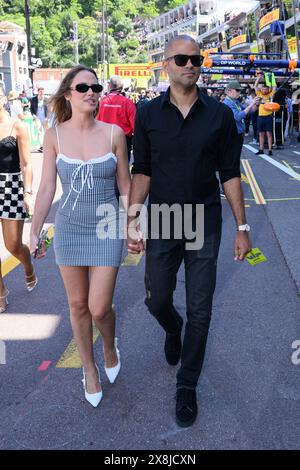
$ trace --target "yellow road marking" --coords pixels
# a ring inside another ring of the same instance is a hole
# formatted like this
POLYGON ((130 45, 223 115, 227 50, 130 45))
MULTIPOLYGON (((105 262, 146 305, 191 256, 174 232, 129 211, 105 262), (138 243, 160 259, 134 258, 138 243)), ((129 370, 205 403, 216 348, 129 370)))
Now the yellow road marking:
POLYGON ((123 259, 122 266, 137 266, 140 262, 143 256, 144 252, 142 252, 138 254, 127 253, 129 254, 123 259))
MULTIPOLYGON (((80 358, 76 344, 74 339, 72 339, 56 365, 56 368, 81 368, 82 364, 80 358)), ((95 343, 99 335, 99 332, 97 328, 93 325, 93 344, 95 343)))
POLYGON ((3 277, 5 276, 17 266, 20 264, 20 261, 15 258, 16 257, 11 256, 8 258, 1 264, 2 276, 3 277))
POLYGON ((266 199, 266 201, 289 201, 300 200, 300 197, 295 197, 297 198, 278 198, 266 199))
POLYGON ((248 160, 242 159, 241 161, 243 165, 245 172, 251 188, 256 204, 265 205, 266 201, 260 189, 252 170, 250 164, 248 160))

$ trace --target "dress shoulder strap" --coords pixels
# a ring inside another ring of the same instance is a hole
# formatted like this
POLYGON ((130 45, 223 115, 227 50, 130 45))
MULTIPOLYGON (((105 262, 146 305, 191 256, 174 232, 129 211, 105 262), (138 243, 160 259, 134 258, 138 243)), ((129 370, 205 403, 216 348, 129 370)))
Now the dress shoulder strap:
POLYGON ((58 129, 58 126, 57 125, 55 126, 57 139, 58 148, 58 152, 61 153, 60 144, 58 129))

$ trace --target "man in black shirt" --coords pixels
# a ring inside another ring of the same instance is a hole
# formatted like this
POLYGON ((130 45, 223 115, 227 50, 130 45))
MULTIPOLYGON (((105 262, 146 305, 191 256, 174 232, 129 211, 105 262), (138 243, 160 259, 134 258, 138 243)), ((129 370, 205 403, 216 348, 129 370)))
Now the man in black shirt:
POLYGON ((188 427, 195 421, 197 414, 196 388, 203 362, 211 315, 213 294, 215 288, 217 259, 221 235, 221 209, 219 183, 216 174, 217 170, 237 224, 237 230, 234 246, 234 258, 241 261, 251 248, 246 221, 240 178, 240 151, 236 126, 232 111, 226 106, 203 94, 196 85, 200 72, 201 58, 198 44, 191 37, 183 35, 175 38, 169 42, 165 50, 164 69, 169 74, 170 87, 164 95, 153 100, 137 112, 135 125, 134 148, 135 159, 132 171, 133 175, 129 211, 128 252, 137 253, 144 249, 138 228, 134 228, 139 216, 139 209, 149 194, 149 205, 151 212, 149 219, 149 235, 146 248, 146 269, 145 280, 147 296, 145 302, 151 312, 166 332, 165 355, 169 364, 176 365, 181 358, 181 365, 177 374, 176 419, 179 426, 188 427), (152 232, 153 224, 152 207, 164 205, 171 208, 175 205, 183 210, 189 207, 191 216, 180 218, 175 215, 172 221, 169 237, 164 237, 161 225, 152 232), (173 292, 176 287, 176 275, 183 260, 185 265, 187 316, 183 346, 181 342, 182 319, 173 304, 173 292), (185 233, 179 238, 175 233, 184 220, 189 222, 189 230, 196 225, 197 231, 204 231, 204 241, 202 249, 196 241, 194 247, 185 233), (200 205, 204 205, 204 227, 197 226, 197 216, 200 205), (135 211, 132 215, 133 204, 135 211))

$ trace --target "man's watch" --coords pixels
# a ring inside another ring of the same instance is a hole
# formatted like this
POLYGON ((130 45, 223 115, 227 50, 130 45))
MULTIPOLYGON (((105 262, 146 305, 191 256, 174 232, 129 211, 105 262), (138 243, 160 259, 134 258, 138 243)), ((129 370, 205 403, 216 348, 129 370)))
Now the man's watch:
POLYGON ((33 193, 32 189, 30 189, 24 188, 23 194, 24 192, 24 194, 27 193, 30 195, 33 195, 33 193))
POLYGON ((248 232, 250 231, 250 226, 247 224, 243 224, 245 225, 240 225, 237 227, 237 231, 241 231, 248 232))

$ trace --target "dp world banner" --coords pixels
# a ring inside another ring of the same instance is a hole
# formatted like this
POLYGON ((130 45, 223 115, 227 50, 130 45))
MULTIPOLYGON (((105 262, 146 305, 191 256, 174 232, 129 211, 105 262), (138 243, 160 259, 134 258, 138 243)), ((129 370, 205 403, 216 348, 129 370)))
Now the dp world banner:
MULTIPOLYGON (((152 75, 152 71, 149 63, 134 63, 132 64, 109 64, 109 76, 117 75, 123 78, 125 86, 129 86, 130 84, 134 84, 138 88, 148 88, 148 82, 152 75)), ((99 77, 101 77, 102 67, 103 66, 99 65, 99 77)), ((105 79, 108 79, 107 74, 107 68, 105 65, 105 79)))

